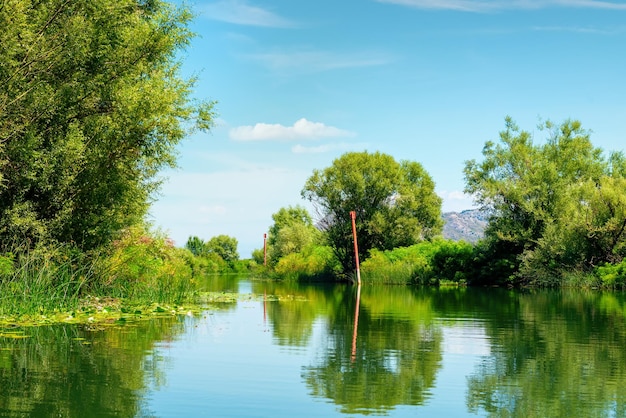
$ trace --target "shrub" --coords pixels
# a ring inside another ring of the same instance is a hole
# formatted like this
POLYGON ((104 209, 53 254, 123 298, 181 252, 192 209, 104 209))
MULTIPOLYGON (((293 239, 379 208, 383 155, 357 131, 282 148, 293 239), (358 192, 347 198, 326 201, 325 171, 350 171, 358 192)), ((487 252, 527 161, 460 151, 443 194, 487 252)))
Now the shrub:
POLYGON ((596 268, 595 273, 603 285, 610 288, 622 288, 626 287, 626 260, 624 260, 617 264, 605 264, 596 268))
POLYGON ((148 300, 152 302, 180 301, 191 291, 192 275, 194 271, 194 265, 190 260, 188 250, 174 247, 172 242, 158 231, 153 232, 144 226, 136 226, 127 229, 121 237, 113 243, 110 253, 99 265, 98 276, 103 279, 93 287, 95 291, 109 296, 148 300))
POLYGON ((308 246, 304 251, 292 253, 280 258, 274 269, 275 274, 281 279, 310 281, 317 280, 326 279, 337 276, 340 266, 331 248, 327 246, 308 246))
POLYGON ((362 263, 361 268, 363 280, 370 283, 407 284, 437 284, 442 280, 463 283, 467 281, 474 250, 472 244, 439 239, 424 242, 408 247, 402 247, 387 251, 371 250, 369 258, 362 263))

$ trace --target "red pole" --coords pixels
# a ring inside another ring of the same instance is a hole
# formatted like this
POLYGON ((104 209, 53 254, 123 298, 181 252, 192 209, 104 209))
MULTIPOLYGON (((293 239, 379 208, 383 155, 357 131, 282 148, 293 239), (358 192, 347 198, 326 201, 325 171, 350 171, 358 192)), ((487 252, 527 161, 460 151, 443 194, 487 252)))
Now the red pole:
POLYGON ((360 285, 361 283, 360 270, 357 239, 356 226, 355 221, 356 217, 356 213, 355 211, 351 211, 350 213, 352 225, 353 238, 354 242, 355 260, 356 264, 357 284, 360 285))
POLYGON ((266 266, 267 258, 267 235, 268 234, 264 233, 264 266, 266 266))

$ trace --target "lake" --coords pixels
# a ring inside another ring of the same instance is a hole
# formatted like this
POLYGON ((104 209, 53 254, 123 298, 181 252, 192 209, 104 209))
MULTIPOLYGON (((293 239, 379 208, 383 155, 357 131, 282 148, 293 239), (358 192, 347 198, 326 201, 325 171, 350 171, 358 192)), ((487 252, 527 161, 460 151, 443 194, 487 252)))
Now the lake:
POLYGON ((284 417, 381 416, 404 417, 626 417, 626 299, 622 293, 570 291, 512 291, 500 289, 463 289, 366 286, 361 287, 285 284, 230 277, 213 278, 206 283, 208 290, 241 293, 236 303, 210 305, 200 316, 182 315, 121 324, 71 325, 0 329, 0 417, 284 417))

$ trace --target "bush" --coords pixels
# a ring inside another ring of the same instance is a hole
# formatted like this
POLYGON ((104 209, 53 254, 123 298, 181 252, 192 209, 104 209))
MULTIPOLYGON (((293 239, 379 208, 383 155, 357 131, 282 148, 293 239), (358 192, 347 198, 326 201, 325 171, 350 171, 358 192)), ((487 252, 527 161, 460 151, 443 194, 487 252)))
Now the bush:
POLYGON ((280 278, 290 280, 313 281, 337 277, 340 266, 331 248, 327 246, 310 246, 301 252, 291 253, 279 259, 274 269, 275 274, 280 278))
POLYGON ((154 302, 180 302, 192 289, 191 284, 194 271, 194 265, 190 259, 188 250, 173 247, 173 242, 157 231, 152 233, 146 226, 136 226, 127 229, 120 239, 116 240, 113 244, 109 255, 98 264, 99 269, 98 276, 103 279, 94 285, 94 291, 108 296, 147 300, 154 302))
POLYGON ((465 283, 468 279, 468 275, 471 270, 470 265, 473 258, 474 248, 470 243, 439 239, 420 243, 407 247, 402 247, 387 251, 372 250, 369 258, 362 263, 361 268, 363 280, 369 283, 408 284, 439 284, 441 280, 465 283))
POLYGON ((372 250, 369 257, 361 264, 361 272, 363 281, 368 283, 379 284, 408 284, 413 278, 416 271, 424 271, 428 269, 427 258, 422 252, 423 248, 416 246, 398 248, 393 250, 386 251, 372 250))
POLYGON ((596 276, 598 277, 603 286, 611 288, 622 288, 626 287, 626 260, 624 260, 617 264, 605 264, 596 268, 595 271, 596 276))

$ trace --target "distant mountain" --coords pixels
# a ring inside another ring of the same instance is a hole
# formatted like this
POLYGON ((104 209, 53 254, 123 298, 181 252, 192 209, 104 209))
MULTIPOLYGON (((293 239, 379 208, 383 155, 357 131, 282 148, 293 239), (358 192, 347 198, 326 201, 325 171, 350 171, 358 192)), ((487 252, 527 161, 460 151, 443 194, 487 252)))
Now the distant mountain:
POLYGON ((447 212, 442 215, 444 222, 443 234, 444 238, 451 239, 456 241, 463 240, 474 243, 484 236, 484 231, 487 225, 488 216, 485 212, 478 209, 466 210, 459 212, 447 212))

